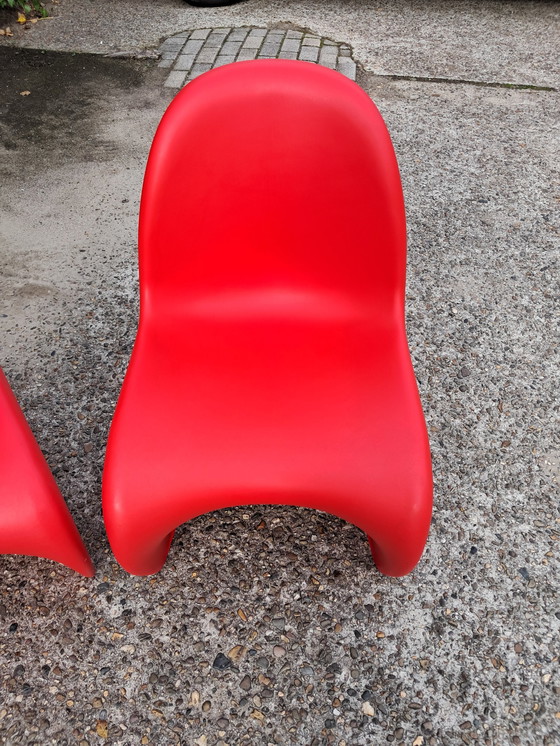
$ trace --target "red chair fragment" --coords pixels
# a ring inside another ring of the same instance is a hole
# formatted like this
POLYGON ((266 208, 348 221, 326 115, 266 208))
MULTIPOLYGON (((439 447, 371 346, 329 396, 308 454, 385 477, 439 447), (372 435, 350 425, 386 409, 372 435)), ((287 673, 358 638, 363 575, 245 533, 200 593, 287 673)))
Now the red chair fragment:
POLYGON ((260 503, 304 506, 332 513, 362 528, 369 536, 375 563, 384 574, 406 575, 417 563, 426 541, 431 513, 432 480, 428 439, 405 334, 404 299, 406 252, 405 217, 399 173, 389 134, 376 107, 357 85, 329 69, 302 62, 269 60, 234 64, 210 71, 186 86, 172 102, 156 133, 146 171, 140 211, 139 246, 141 308, 138 333, 109 436, 103 483, 103 504, 107 533, 117 560, 132 574, 155 574, 165 562, 174 527, 200 514, 229 506, 260 503))
POLYGON ((36 556, 54 560, 67 566, 88 577, 94 576, 94 569, 86 549, 46 462, 4 375, 0 368, 0 553, 5 554, 20 554, 36 556))

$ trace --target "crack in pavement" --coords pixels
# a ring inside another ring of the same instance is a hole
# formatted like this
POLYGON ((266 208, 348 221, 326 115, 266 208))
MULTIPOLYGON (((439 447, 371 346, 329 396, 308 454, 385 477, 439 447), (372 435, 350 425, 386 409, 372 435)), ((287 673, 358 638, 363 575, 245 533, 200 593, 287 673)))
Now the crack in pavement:
POLYGON ((549 92, 557 92, 559 89, 549 86, 545 86, 529 84, 468 80, 470 79, 407 75, 393 74, 375 74, 365 69, 364 71, 369 73, 378 78, 382 78, 397 81, 454 84, 470 85, 478 87, 489 88, 495 88, 515 90, 529 90, 549 92))

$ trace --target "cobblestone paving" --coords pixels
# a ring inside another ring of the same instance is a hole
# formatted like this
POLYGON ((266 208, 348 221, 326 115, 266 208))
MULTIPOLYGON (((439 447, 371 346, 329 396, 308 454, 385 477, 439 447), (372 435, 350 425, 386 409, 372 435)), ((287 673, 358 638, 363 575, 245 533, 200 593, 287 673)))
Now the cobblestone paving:
POLYGON ((219 66, 237 61, 259 59, 296 59, 320 64, 339 71, 352 80, 356 80, 356 64, 352 58, 350 47, 316 35, 295 30, 288 30, 243 27, 239 28, 204 28, 178 34, 165 40, 160 47, 161 59, 159 66, 171 69, 164 85, 173 88, 179 88, 202 73, 219 66))

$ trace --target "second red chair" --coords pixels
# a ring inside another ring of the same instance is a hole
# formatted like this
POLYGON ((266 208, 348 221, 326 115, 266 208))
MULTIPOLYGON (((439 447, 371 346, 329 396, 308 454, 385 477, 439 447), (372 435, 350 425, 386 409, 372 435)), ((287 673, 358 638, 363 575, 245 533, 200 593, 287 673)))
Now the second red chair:
POLYGON ((69 567, 86 576, 93 576, 94 569, 86 549, 46 462, 4 375, 0 368, 0 553, 32 555, 52 559, 69 567))

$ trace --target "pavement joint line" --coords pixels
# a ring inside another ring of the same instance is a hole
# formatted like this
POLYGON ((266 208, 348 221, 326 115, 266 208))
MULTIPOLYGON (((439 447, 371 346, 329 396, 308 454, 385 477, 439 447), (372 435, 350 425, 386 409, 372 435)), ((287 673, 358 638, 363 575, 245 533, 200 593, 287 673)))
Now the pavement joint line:
MULTIPOLYGON (((352 56, 352 49, 347 43, 334 41, 310 32, 259 27, 242 26, 238 27, 210 27, 181 32, 165 39, 157 50, 160 57, 159 67, 170 71, 164 83, 166 87, 179 88, 198 76, 204 70, 230 63, 255 59, 297 59, 322 65, 338 71, 355 81, 358 67, 352 56)), ((456 78, 377 73, 371 73, 378 78, 397 81, 475 86, 501 89, 558 92, 559 88, 531 84, 485 81, 456 78)))
POLYGON ((484 81, 457 78, 435 77, 392 74, 375 74, 375 77, 398 81, 461 85, 467 85, 479 87, 507 89, 514 90, 529 90, 547 92, 558 92, 559 89, 554 87, 531 84, 484 81))
POLYGON ((353 59, 351 47, 347 43, 339 42, 308 32, 258 27, 243 26, 237 27, 198 28, 186 33, 182 32, 164 40, 158 50, 161 57, 159 67, 170 70, 163 86, 170 88, 181 88, 196 77, 206 71, 224 64, 255 59, 297 59, 318 64, 337 70, 352 80, 356 81, 357 65, 353 59))

